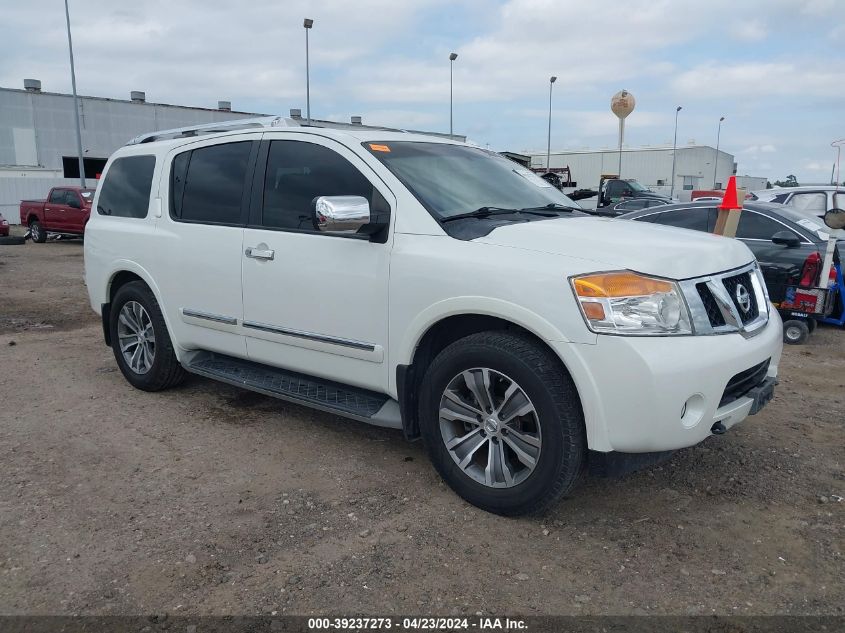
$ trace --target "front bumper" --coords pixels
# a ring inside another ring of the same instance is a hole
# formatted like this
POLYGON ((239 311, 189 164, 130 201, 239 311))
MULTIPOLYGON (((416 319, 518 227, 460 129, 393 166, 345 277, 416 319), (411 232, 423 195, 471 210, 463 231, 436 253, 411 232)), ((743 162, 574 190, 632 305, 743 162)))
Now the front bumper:
POLYGON ((695 445, 710 436, 712 426, 720 421, 727 429, 741 421, 761 406, 760 398, 751 392, 719 406, 731 377, 768 360, 767 379, 776 379, 782 348, 782 323, 776 311, 771 309, 768 323, 751 337, 747 338, 738 333, 704 336, 654 337, 598 336, 595 345, 558 343, 553 344, 572 374, 581 398, 590 449, 604 452, 613 451, 628 453, 667 451, 695 445))

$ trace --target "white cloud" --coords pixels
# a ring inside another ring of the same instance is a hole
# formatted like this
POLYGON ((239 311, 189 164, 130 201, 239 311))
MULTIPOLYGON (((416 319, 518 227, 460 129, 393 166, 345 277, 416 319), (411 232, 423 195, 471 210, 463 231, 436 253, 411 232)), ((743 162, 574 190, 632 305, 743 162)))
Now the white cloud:
POLYGON ((806 171, 821 172, 830 172, 833 162, 828 162, 826 163, 822 161, 816 160, 806 160, 803 165, 803 167, 806 171))
POLYGON ((760 41, 766 38, 768 34, 768 29, 761 21, 752 19, 734 22, 730 25, 729 30, 732 36, 736 39, 746 41, 760 41))
POLYGON ((749 62, 732 64, 708 62, 681 73, 673 80, 673 87, 680 95, 711 98, 756 99, 768 96, 819 96, 834 97, 836 92, 834 86, 845 85, 845 74, 840 65, 812 60, 804 64, 793 62, 749 62))
MULTIPOLYGON (((116 4, 101 0, 78 0, 71 4, 78 87, 81 93, 126 98, 131 89, 147 90, 148 99, 178 103, 212 102, 217 98, 231 98, 236 106, 246 100, 281 101, 304 100, 304 31, 301 18, 309 16, 316 20, 310 36, 312 68, 318 65, 341 71, 408 31, 418 13, 445 0, 417 0, 413 3, 388 0, 357 0, 353 11, 343 0, 310 1, 306 0, 255 0, 237 5, 219 0, 138 0, 130 4, 116 4)), ((69 91, 64 13, 59 11, 48 12, 20 3, 3 11, 4 33, 4 53, 0 59, 0 86, 19 86, 24 76, 41 78, 45 91, 69 91)), ((311 94, 326 90, 325 86, 314 85, 311 94)))

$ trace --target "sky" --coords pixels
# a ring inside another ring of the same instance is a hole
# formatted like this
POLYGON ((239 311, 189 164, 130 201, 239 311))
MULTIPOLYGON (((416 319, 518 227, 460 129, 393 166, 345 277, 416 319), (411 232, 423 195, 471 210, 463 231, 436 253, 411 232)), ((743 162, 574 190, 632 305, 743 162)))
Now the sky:
MULTIPOLYGON (((218 100, 230 100, 236 110, 274 114, 305 107, 304 17, 315 19, 310 35, 311 107, 312 117, 349 121, 350 115, 362 115, 364 123, 436 131, 449 130, 449 54, 454 51, 454 132, 498 151, 546 151, 550 76, 554 75, 551 150, 616 147, 618 122, 609 109, 610 97, 621 88, 632 92, 638 104, 626 122, 626 146, 672 145, 675 108, 679 105, 678 143, 715 145, 718 121, 724 115, 720 148, 736 156, 738 173, 780 179, 794 173, 800 182, 828 182, 837 153, 829 144, 845 136, 845 0, 498 0, 254 0, 242 4, 212 0, 69 0, 79 94, 127 99, 131 90, 145 90, 148 101, 215 108, 218 100)), ((20 88, 25 77, 41 79, 44 92, 71 92, 64 10, 61 0, 6 3, 0 23, 0 86, 20 88)))

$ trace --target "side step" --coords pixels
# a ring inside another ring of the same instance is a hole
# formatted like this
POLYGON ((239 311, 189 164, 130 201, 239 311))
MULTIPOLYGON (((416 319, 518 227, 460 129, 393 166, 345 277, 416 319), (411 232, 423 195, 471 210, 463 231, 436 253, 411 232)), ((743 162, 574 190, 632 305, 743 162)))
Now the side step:
POLYGON ((187 371, 242 388, 379 426, 401 429, 402 425, 398 402, 384 394, 274 367, 251 361, 209 352, 199 352, 183 365, 187 371))

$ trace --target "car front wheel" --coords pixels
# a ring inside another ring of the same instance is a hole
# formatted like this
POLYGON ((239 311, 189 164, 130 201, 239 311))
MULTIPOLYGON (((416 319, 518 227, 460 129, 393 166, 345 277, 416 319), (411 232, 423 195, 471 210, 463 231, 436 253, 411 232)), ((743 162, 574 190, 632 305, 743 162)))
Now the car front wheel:
POLYGON ((478 507, 501 515, 519 515, 539 512, 550 506, 573 487, 581 473, 585 458, 586 442, 583 418, 577 393, 570 377, 557 357, 538 342, 524 335, 493 331, 470 335, 448 346, 431 363, 422 381, 419 414, 422 437, 435 467, 448 484, 462 497, 478 507))

